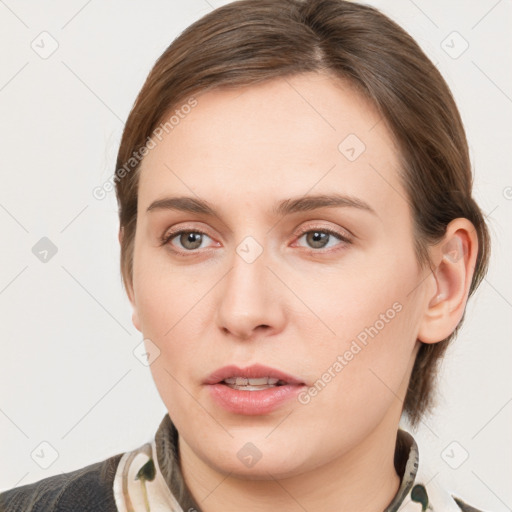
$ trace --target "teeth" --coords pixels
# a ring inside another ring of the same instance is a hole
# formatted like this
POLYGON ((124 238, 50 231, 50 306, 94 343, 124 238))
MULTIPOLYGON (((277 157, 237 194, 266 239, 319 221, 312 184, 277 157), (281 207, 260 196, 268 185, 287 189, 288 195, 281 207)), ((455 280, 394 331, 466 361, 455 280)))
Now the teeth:
POLYGON ((257 391, 275 387, 277 387, 273 385, 268 385, 252 386, 248 385, 240 386, 229 384, 225 384, 232 389, 248 391, 257 391))
POLYGON ((272 386, 276 385, 279 381, 279 379, 267 377, 254 378, 238 377, 231 377, 227 378, 222 381, 229 385, 244 386, 272 386))

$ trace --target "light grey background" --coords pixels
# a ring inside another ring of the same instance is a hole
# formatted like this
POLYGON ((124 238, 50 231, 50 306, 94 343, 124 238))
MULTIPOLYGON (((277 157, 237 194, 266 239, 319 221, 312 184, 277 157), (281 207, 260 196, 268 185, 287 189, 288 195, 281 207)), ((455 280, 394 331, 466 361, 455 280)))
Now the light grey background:
MULTIPOLYGON (((54 474, 70 471, 134 448, 150 439, 166 411, 147 368, 132 354, 143 338, 131 323, 131 308, 120 283, 117 208, 114 191, 101 201, 94 198, 91 189, 107 180, 114 170, 116 154, 124 122, 136 96, 156 58, 185 27, 223 2, 200 0, 174 1, 108 1, 90 0, 31 2, 0 0, 0 140, 1 148, 0 223, 2 246, 0 272, 1 350, 0 425, 0 490, 23 485, 54 474), (58 248, 55 256, 36 243, 45 236, 58 248)), ((440 403, 434 415, 426 419, 416 433, 422 460, 428 462, 432 477, 473 504, 494 511, 512 510, 512 384, 510 379, 512 298, 510 257, 512 240, 512 178, 508 153, 512 139, 512 75, 510 65, 512 6, 510 0, 454 1, 374 0, 371 4, 380 8, 410 32, 434 61, 450 85, 465 121, 475 172, 475 195, 488 217, 493 239, 493 253, 489 275, 469 304, 465 324, 443 363, 440 384, 440 403)))

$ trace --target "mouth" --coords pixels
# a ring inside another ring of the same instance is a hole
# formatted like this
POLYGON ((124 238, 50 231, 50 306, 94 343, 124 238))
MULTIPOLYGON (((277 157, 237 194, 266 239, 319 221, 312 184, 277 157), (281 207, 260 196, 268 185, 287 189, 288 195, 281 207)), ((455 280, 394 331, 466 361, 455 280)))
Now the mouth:
POLYGON ((262 365, 257 364, 244 368, 233 365, 226 366, 215 371, 203 382, 209 390, 211 399, 219 406, 233 414, 242 415, 264 415, 280 408, 297 396, 305 385, 304 381, 280 370, 262 365))
POLYGON ((270 388, 282 386, 288 383, 280 379, 268 377, 255 378, 237 377, 229 377, 220 382, 220 384, 224 384, 232 389, 251 391, 257 391, 270 388))
POLYGON ((234 365, 225 366, 214 371, 204 382, 206 384, 222 384, 234 389, 250 391, 254 391, 288 385, 303 385, 305 384, 301 379, 288 374, 277 369, 258 364, 255 364, 245 368, 240 368, 234 365))

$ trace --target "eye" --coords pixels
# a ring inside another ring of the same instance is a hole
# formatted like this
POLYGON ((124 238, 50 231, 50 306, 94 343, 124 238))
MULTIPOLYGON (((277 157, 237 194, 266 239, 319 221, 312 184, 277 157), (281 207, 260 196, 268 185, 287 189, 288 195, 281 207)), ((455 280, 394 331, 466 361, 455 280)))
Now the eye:
MULTIPOLYGON (((322 227, 322 228, 309 229, 298 234, 298 240, 304 237, 308 245, 314 249, 322 249, 327 248, 333 237, 338 240, 346 244, 350 244, 351 242, 347 235, 341 233, 331 229, 322 227)), ((310 251, 314 253, 319 251, 310 251)), ((343 243, 337 245, 344 245, 343 243)))
POLYGON ((191 252, 200 248, 204 240, 204 237, 211 238, 205 233, 198 230, 187 230, 184 229, 176 231, 164 235, 164 236, 161 240, 161 245, 168 245, 175 246, 171 243, 176 237, 181 245, 176 252, 191 252))

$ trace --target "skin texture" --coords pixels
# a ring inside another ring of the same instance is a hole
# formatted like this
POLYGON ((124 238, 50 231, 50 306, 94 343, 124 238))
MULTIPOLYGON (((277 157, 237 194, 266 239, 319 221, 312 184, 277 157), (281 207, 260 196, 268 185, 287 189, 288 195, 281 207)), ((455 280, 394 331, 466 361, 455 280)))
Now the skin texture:
POLYGON ((476 235, 467 219, 453 220, 442 243, 430 249, 435 272, 420 267, 414 253, 412 216, 398 174, 397 148, 384 122, 369 102, 349 86, 324 74, 299 75, 245 88, 211 91, 195 96, 199 104, 145 156, 141 169, 134 257, 133 285, 129 289, 134 324, 160 353, 150 368, 159 392, 180 434, 181 463, 186 483, 205 512, 239 508, 249 510, 350 510, 383 511, 395 494, 400 484, 393 463, 397 427, 419 340, 433 344, 452 332, 463 314, 476 254, 476 235), (366 327, 374 326, 393 305, 400 309, 307 405, 293 399, 271 413, 255 417, 229 413, 213 402, 203 381, 213 371, 229 363, 243 367, 258 363, 278 368, 313 386, 366 327), (366 202, 375 212, 353 207, 320 208, 279 217, 270 212, 276 201, 334 192, 366 202), (188 196, 208 200, 221 217, 159 209, 146 211, 151 202, 171 196, 188 196), (352 162, 337 147, 350 134, 356 134, 366 149, 352 162), (250 264, 235 251, 247 235, 255 238, 263 252, 250 264), (173 228, 204 231, 201 245, 177 234, 166 246, 159 243, 173 228), (261 460, 247 468, 236 454, 249 441, 261 452, 261 460), (459 241, 464 252, 460 258, 443 257, 448 242, 459 241), (332 228, 350 242, 329 235, 320 243, 310 231, 332 228))

